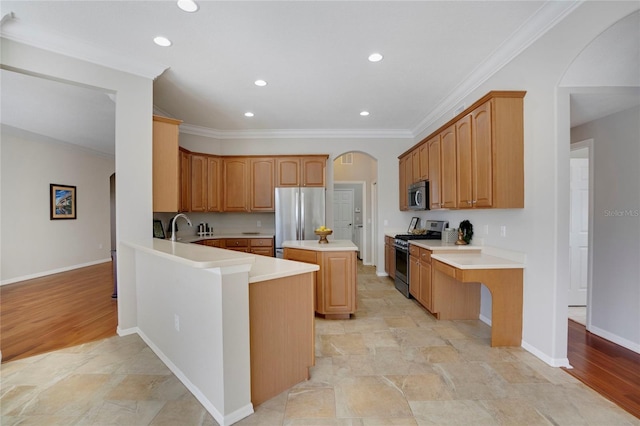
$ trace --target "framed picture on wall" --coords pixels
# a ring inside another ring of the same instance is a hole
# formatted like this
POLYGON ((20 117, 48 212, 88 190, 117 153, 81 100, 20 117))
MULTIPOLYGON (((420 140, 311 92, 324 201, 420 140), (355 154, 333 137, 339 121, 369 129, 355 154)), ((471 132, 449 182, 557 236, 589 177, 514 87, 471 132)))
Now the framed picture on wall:
POLYGON ((50 184, 50 220, 69 219, 77 219, 77 213, 76 186, 54 184, 50 184))

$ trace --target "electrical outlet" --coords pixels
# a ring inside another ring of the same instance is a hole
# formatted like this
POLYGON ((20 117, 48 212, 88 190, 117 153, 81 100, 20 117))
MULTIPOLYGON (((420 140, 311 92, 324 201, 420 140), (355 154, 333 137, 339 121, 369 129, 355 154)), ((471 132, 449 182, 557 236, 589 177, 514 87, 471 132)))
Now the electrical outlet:
POLYGON ((484 225, 484 233, 485 235, 489 235, 489 225, 484 225))
POLYGON ((261 227, 261 222, 259 219, 257 222, 257 227, 261 227))
POLYGON ((98 249, 103 249, 103 244, 101 243, 98 244, 98 249))
POLYGON ((178 314, 174 314, 174 327, 176 331, 180 331, 180 319, 178 314))
POLYGON ((506 226, 502 225, 500 228, 500 236, 502 237, 506 237, 506 231, 507 233, 506 226))
POLYGON ((388 220, 385 219, 383 222, 384 227, 385 226, 388 226, 388 220))

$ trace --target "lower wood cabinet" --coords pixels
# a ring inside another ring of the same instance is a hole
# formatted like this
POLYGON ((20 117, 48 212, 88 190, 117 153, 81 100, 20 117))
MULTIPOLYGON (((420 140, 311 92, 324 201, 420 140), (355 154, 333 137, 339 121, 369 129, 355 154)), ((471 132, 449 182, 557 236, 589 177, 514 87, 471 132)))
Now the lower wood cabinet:
POLYGON ((409 272, 409 280, 410 278, 409 288, 410 294, 421 304, 430 311, 433 312, 432 283, 432 278, 431 251, 429 250, 412 245, 410 245, 409 272))
POLYGON ((395 264, 395 253, 394 238, 385 235, 385 272, 393 279, 395 279, 395 271, 396 267, 395 264))
POLYGON ((284 259, 317 264, 321 268, 316 273, 316 290, 315 311, 329 319, 346 319, 357 310, 356 258, 356 251, 319 251, 284 248, 284 259))
POLYGON ((266 256, 274 257, 274 239, 272 238, 214 238, 201 240, 196 242, 197 244, 243 252, 266 256))

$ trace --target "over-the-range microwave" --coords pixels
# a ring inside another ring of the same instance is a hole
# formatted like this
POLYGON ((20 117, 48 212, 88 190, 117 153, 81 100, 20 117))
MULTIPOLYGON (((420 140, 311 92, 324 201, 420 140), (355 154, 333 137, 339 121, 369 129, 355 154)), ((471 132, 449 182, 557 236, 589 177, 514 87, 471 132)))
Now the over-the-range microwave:
POLYGON ((408 191, 408 206, 409 210, 429 210, 429 181, 422 181, 410 185, 408 191))

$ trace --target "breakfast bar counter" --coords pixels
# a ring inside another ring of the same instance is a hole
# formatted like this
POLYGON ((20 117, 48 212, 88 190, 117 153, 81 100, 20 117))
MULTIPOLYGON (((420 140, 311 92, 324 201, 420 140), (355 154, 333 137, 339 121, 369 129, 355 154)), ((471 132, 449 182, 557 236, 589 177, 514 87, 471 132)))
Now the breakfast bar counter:
POLYGON ((123 259, 131 259, 121 271, 128 281, 135 282, 135 288, 125 288, 121 295, 121 304, 137 305, 136 323, 124 330, 118 329, 119 335, 137 333, 174 373, 222 426, 231 424, 253 413, 253 407, 277 395, 296 384, 309 378, 309 368, 314 365, 314 282, 318 265, 292 261, 187 243, 150 238, 142 241, 120 243, 119 250, 128 254, 123 259))

